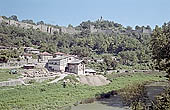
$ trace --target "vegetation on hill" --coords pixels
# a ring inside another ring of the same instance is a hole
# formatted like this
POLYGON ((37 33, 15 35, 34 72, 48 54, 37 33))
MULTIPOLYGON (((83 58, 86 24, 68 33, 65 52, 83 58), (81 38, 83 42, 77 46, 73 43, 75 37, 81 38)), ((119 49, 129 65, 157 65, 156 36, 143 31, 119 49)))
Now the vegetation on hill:
MULTIPOLYGON (((164 71, 168 74, 167 76, 170 80, 170 23, 165 23, 162 27, 156 26, 154 30, 153 31, 151 38, 151 43, 150 45, 152 52, 153 67, 159 70, 164 71)), ((158 96, 157 96, 155 101, 154 101, 149 109, 152 110, 169 110, 170 108, 170 90, 169 85, 165 92, 158 96)), ((140 105, 140 106, 135 109, 144 109, 145 107, 145 105, 142 105, 140 101, 138 101, 137 104, 140 105)))
MULTIPOLYGON (((157 69, 161 70, 166 71, 168 75, 167 76, 170 80, 170 23, 165 23, 165 24, 161 26, 163 27, 158 27, 157 25, 153 31, 151 43, 152 55, 152 59, 154 63, 154 67, 157 69)), ((167 88, 166 92, 161 95, 158 97, 153 109, 156 110, 169 110, 170 106, 170 95, 169 97, 170 92, 170 88, 167 88)))
MULTIPOLYGON (((4 23, 0 23, 0 45, 5 46, 16 47, 18 48, 24 46, 32 46, 41 50, 42 51, 46 51, 52 53, 58 51, 60 51, 66 53, 75 54, 81 57, 92 57, 97 55, 106 54, 110 54, 116 56, 120 58, 120 63, 125 65, 132 66, 138 64, 148 63, 150 60, 150 56, 151 50, 150 52, 149 46, 150 38, 151 40, 150 34, 145 34, 140 31, 145 27, 141 27, 137 26, 135 30, 130 29, 130 27, 125 28, 120 24, 115 23, 110 21, 102 20, 103 21, 97 20, 99 21, 92 22, 90 21, 86 22, 82 22, 79 26, 75 27, 75 29, 84 30, 85 32, 84 34, 80 33, 81 34, 75 34, 73 35, 61 33, 56 33, 52 35, 47 33, 41 32, 42 31, 32 29, 32 28, 28 29, 24 29, 20 28, 10 25, 10 26, 4 23), (116 29, 120 32, 116 33, 109 34, 101 33, 96 33, 94 34, 89 31, 88 31, 91 25, 94 25, 96 29, 112 29, 114 30, 116 29)), ((28 22, 31 20, 25 20, 22 22, 28 22)))
POLYGON ((166 23, 161 27, 156 26, 153 32, 152 37, 151 43, 152 55, 153 62, 155 63, 155 68, 160 70, 164 70, 165 71, 170 75, 170 23, 166 24, 166 23))

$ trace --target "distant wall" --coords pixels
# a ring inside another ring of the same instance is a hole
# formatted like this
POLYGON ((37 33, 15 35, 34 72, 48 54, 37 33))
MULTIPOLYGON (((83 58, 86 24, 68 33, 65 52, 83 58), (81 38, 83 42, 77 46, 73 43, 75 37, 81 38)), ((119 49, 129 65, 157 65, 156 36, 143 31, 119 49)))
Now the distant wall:
POLYGON ((16 80, 14 81, 6 81, 0 82, 0 87, 7 86, 11 86, 22 85, 23 84, 20 80, 16 80))
POLYGON ((36 30, 39 30, 43 32, 46 32, 50 34, 54 34, 54 32, 58 32, 58 34, 60 30, 51 26, 43 25, 39 24, 41 25, 35 25, 21 22, 12 20, 4 19, 3 20, 2 16, 0 16, 0 23, 4 22, 8 24, 9 25, 14 25, 14 26, 26 29, 32 28, 36 30))
POLYGON ((61 34, 62 33, 75 34, 76 34, 80 33, 81 32, 74 29, 75 28, 70 27, 66 28, 68 27, 61 27, 60 30, 61 34))

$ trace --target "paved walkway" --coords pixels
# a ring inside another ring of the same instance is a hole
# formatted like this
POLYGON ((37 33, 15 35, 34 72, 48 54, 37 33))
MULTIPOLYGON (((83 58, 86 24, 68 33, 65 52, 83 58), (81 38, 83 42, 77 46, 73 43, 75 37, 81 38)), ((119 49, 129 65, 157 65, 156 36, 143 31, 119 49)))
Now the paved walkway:
POLYGON ((48 82, 48 84, 51 83, 56 83, 60 80, 64 79, 67 75, 68 74, 61 74, 59 75, 60 77, 50 82, 48 82))

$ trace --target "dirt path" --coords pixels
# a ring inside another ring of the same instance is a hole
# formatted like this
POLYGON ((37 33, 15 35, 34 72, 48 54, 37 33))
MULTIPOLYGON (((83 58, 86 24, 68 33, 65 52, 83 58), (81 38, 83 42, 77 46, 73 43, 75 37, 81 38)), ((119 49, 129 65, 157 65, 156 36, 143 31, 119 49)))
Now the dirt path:
POLYGON ((107 80, 107 78, 101 75, 92 75, 86 76, 82 75, 81 77, 80 75, 80 82, 84 84, 87 84, 91 86, 100 86, 105 85, 110 83, 111 82, 107 80))
POLYGON ((60 77, 48 83, 48 84, 52 83, 56 83, 60 80, 64 79, 67 75, 68 74, 61 74, 59 75, 60 77))

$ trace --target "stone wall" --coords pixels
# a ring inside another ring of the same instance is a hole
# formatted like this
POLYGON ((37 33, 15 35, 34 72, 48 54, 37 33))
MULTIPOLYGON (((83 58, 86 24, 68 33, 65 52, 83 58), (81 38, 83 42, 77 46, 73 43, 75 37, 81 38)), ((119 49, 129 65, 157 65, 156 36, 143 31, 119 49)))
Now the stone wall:
POLYGON ((113 32, 113 30, 111 29, 96 29, 94 25, 90 25, 90 32, 93 33, 97 33, 108 34, 112 34, 113 32))
POLYGON ((74 29, 75 28, 70 27, 66 28, 68 27, 61 27, 60 30, 61 33, 73 34, 77 34, 81 32, 74 29))
POLYGON ((35 25, 21 22, 12 20, 4 19, 3 20, 2 16, 0 16, 0 23, 4 22, 8 24, 9 25, 14 25, 14 26, 26 29, 32 28, 36 30, 41 30, 39 31, 50 33, 48 34, 53 34, 54 32, 58 32, 59 34, 59 29, 55 28, 51 26, 45 25, 35 25))
POLYGON ((47 80, 52 79, 53 79, 57 76, 49 76, 51 77, 47 77, 33 78, 28 78, 18 79, 7 81, 0 82, 0 87, 12 86, 23 85, 29 85, 27 84, 31 81, 39 82, 40 83, 47 80))
POLYGON ((23 82, 19 80, 16 80, 12 81, 6 81, 0 82, 0 87, 11 86, 15 86, 24 84, 23 83, 23 82))
MULTIPOLYGON (((54 34, 54 32, 61 33, 74 34, 78 34, 82 32, 77 30, 73 27, 65 27, 63 26, 59 28, 55 28, 54 26, 46 25, 41 25, 43 24, 37 25, 35 25, 21 22, 7 19, 3 19, 1 15, 0 17, 0 23, 4 22, 8 24, 8 25, 12 25, 26 29, 32 28, 36 30, 41 30, 39 31, 45 32, 50 34, 54 34)), ((115 33, 119 33, 123 35, 125 34, 126 36, 128 33, 127 31, 123 32, 119 31, 120 30, 108 29, 96 29, 94 25, 90 25, 90 32, 93 33, 111 34, 115 33)), ((152 30, 150 29, 148 29, 144 27, 143 27, 140 29, 135 31, 138 32, 146 34, 151 34, 152 32, 152 30)))
POLYGON ((147 34, 151 34, 152 32, 152 30, 150 29, 142 28, 142 33, 147 34))

